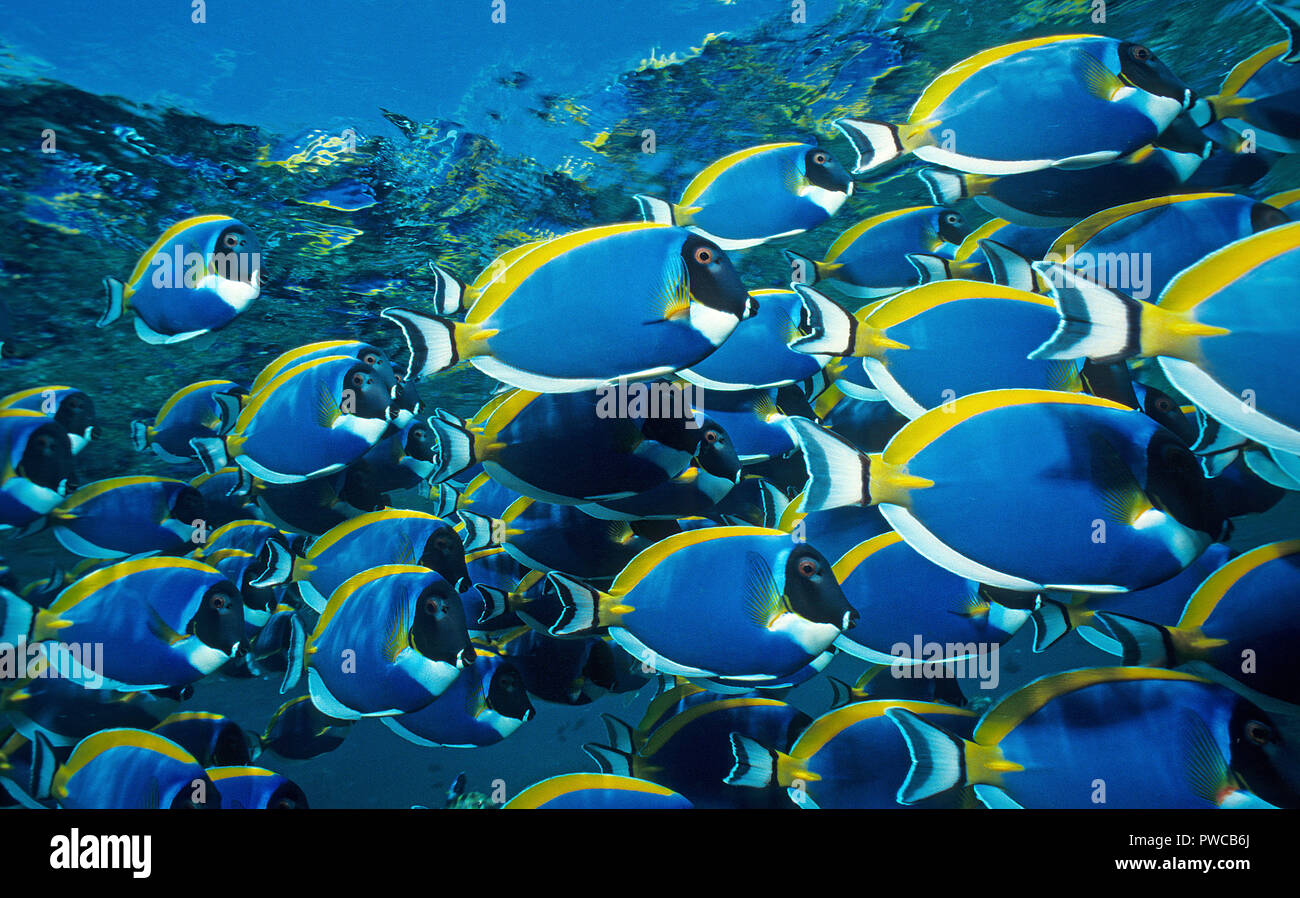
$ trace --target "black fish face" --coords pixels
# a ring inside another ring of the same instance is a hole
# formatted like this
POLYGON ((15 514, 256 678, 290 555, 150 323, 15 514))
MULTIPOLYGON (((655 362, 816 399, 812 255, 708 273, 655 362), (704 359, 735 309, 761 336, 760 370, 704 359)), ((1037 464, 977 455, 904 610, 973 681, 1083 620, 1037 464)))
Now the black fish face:
POLYGON ((832 566, 820 552, 803 543, 790 552, 785 565, 785 595, 792 611, 810 622, 830 624, 845 630, 852 628, 857 622, 858 614, 849 603, 833 573, 832 566))
POLYGON ((437 440, 431 429, 424 424, 418 423, 410 427, 403 445, 403 449, 406 455, 419 461, 432 462, 437 448, 437 440))
POLYGON ((488 676, 486 699, 489 708, 502 716, 523 721, 530 720, 535 712, 524 686, 522 676, 514 665, 507 662, 498 662, 488 676))
POLYGON ((1267 713, 1245 699, 1238 699, 1229 724, 1230 748, 1230 766, 1251 792, 1263 800, 1280 807, 1291 808, 1300 805, 1300 717, 1278 713, 1267 713))
POLYGON ((1185 526, 1202 532, 1217 540, 1227 538, 1228 522, 1214 500, 1209 481, 1204 476, 1200 463, 1185 443, 1167 429, 1158 428, 1147 446, 1147 473, 1144 491, 1155 505, 1185 526))
POLYGON ((1174 433, 1190 447, 1196 440, 1197 434, 1195 425, 1181 410, 1173 398, 1164 392, 1142 384, 1143 393, 1140 398, 1141 410, 1154 420, 1174 433))
POLYGON ((852 183, 851 177, 835 158, 824 150, 813 148, 806 152, 804 158, 805 175, 810 183, 817 187, 836 192, 849 193, 852 183))
POLYGON ((959 213, 948 209, 941 209, 938 215, 937 232, 942 239, 951 244, 960 244, 967 235, 964 219, 959 213))
POLYGON ((476 654, 468 634, 463 606, 458 595, 446 581, 440 578, 426 587, 418 597, 415 617, 410 633, 411 645, 422 655, 429 659, 459 666, 469 666, 475 662, 476 654))
POLYGON ((171 517, 184 523, 192 523, 197 520, 206 520, 207 504, 202 494, 196 489, 187 485, 177 490, 172 500, 171 507, 171 517))
POLYGON ((1255 203, 1251 208, 1250 219, 1253 232, 1257 233, 1267 229, 1292 222, 1289 216, 1282 210, 1264 203, 1255 203))
POLYGON ((87 395, 80 393, 73 393, 65 398, 60 404, 54 416, 55 421, 61 424, 70 434, 84 435, 88 429, 95 423, 95 412, 93 400, 87 395))
POLYGON ((255 236, 246 228, 241 225, 232 225, 221 232, 217 238, 210 260, 211 269, 220 277, 227 280, 243 282, 251 285, 260 282, 260 246, 255 236))
POLYGON ((696 451, 696 458, 701 468, 707 473, 734 482, 738 480, 741 469, 741 463, 734 446, 725 430, 710 419, 705 418, 700 430, 699 442, 696 451))
POLYGON ((38 485, 52 490, 58 488, 59 484, 73 476, 73 459, 68 432, 57 421, 50 421, 37 428, 28 436, 22 457, 17 467, 17 473, 38 485))
POLYGON ((1179 78, 1145 46, 1130 42, 1122 42, 1118 49, 1122 76, 1131 85, 1154 95, 1172 98, 1186 104, 1188 93, 1188 86, 1179 78))
POLYGON ((278 786, 266 801, 265 809, 272 810, 302 810, 309 809, 307 798, 302 789, 296 784, 286 780, 278 786))
POLYGON ((385 385, 381 377, 369 366, 357 365, 349 370, 344 380, 343 394, 340 398, 340 406, 345 412, 364 418, 385 418, 391 403, 391 385, 385 385))
POLYGON ((467 588, 471 585, 465 561, 463 543, 459 534, 449 525, 443 524, 434 530, 426 541, 418 565, 431 569, 441 575, 446 582, 459 590, 467 588))
POLYGON ((687 268, 691 294, 694 299, 704 305, 742 319, 751 315, 756 311, 756 304, 752 302, 733 265, 722 249, 712 242, 695 234, 689 234, 682 247, 681 256, 687 268))
POLYGON ((396 410, 406 410, 417 414, 422 404, 417 385, 410 381, 397 380, 391 389, 392 406, 396 410))
POLYGON ((189 631, 207 646, 232 656, 237 655, 241 649, 244 632, 243 600, 241 594, 233 584, 226 582, 211 587, 205 594, 199 609, 189 626, 189 631))
POLYGON ((210 758, 203 766, 242 766, 251 763, 252 759, 249 742, 241 728, 232 721, 220 721, 210 758))

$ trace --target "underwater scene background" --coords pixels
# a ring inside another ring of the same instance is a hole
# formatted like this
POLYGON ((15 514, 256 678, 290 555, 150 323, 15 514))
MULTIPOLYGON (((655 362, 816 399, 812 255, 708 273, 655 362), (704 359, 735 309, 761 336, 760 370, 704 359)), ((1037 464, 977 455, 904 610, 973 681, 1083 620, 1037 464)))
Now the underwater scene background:
MULTIPOLYGON (((1088 31, 1142 43, 1198 93, 1211 95, 1234 64, 1285 35, 1255 2, 1111 0, 1099 26, 1092 2, 1013 2, 808 0, 804 22, 784 0, 509 0, 505 22, 493 22, 490 0, 291 3, 211 0, 200 25, 187 2, 136 0, 111 10, 69 0, 0 2, 0 395, 44 384, 69 384, 94 397, 98 437, 76 460, 77 484, 134 473, 190 478, 203 468, 171 464, 132 447, 130 421, 151 418, 180 385, 219 376, 246 385, 281 352, 318 339, 362 339, 400 364, 409 356, 401 331, 379 315, 393 305, 431 312, 438 265, 469 279, 511 247, 601 224, 642 220, 634 194, 674 198, 705 165, 742 148, 778 141, 818 144, 848 168, 855 151, 832 122, 843 117, 902 121, 925 86, 955 61, 1012 40, 1088 31), (147 345, 122 323, 100 330, 104 277, 124 278, 159 234, 181 219, 209 212, 232 216, 257 235, 262 251, 261 294, 246 312, 216 332, 176 345, 147 345), (41 152, 48 131, 55 135, 57 151, 41 152)), ((368 808, 441 807, 448 784, 463 770, 468 790, 488 794, 501 779, 509 796, 548 776, 596 769, 581 745, 605 740, 602 712, 636 723, 654 694, 651 686, 573 707, 535 700, 536 716, 497 745, 472 749, 418 747, 371 720, 356 724, 338 749, 311 760, 260 759, 302 787, 313 807, 368 808)), ((817 260, 848 225, 885 211, 932 202, 911 164, 859 178, 835 221, 784 241, 728 253, 747 289, 784 288, 791 280, 783 248, 817 260)), ((1028 626, 1003 646, 996 689, 967 685, 967 698, 995 699, 1045 673, 1117 662, 1071 633, 1047 653, 1035 654, 1028 626)), ((276 673, 248 679, 205 677, 182 708, 219 713, 258 733, 284 700, 276 673)), ((490 397, 497 383, 470 366, 422 382, 422 407, 471 417, 490 397)), ((78 563, 47 530, 0 544, 0 552, 20 584, 78 563)), ((1239 517, 1227 544, 1238 552, 1297 535, 1300 499, 1290 493, 1266 512, 1239 517)), ((856 681, 864 662, 844 654, 784 698, 815 717, 831 705, 830 677, 856 681)), ((1260 179, 1234 190, 1260 199, 1300 185, 1300 161, 1284 155, 1260 179)), ((958 205, 970 230, 992 217, 968 199, 958 205)), ((392 497, 400 507, 433 509, 433 503, 408 490, 392 497)), ((1008 496, 1004 539, 1017 540, 1018 507, 1008 496)), ((1035 128, 1029 120, 1005 122, 1007 130, 1035 128)))

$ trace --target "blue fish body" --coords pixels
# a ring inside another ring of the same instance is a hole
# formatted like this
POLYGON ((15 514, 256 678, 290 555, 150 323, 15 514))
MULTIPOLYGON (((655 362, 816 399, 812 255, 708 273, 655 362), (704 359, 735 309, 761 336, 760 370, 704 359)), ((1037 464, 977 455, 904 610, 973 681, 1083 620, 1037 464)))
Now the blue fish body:
POLYGON ((50 793, 61 807, 71 809, 162 809, 193 804, 206 808, 222 808, 222 795, 199 763, 179 746, 160 735, 132 729, 112 729, 99 732, 80 741, 67 761, 55 774, 50 793))
POLYGON ((467 652, 472 652, 465 628, 463 605, 441 576, 431 570, 409 565, 384 565, 357 574, 335 590, 308 642, 308 680, 313 703, 325 714, 345 720, 419 710, 444 692, 460 673, 467 652), (445 600, 438 613, 436 658, 424 654, 412 644, 412 628, 418 626, 425 609, 422 596, 435 595, 445 600))
POLYGON ((802 303, 797 293, 789 290, 755 290, 749 294, 758 301, 758 310, 755 315, 740 322, 724 343, 700 362, 679 372, 683 378, 706 389, 727 390, 768 388, 794 383, 815 375, 828 359, 804 354, 790 349, 788 344, 801 335, 802 303))

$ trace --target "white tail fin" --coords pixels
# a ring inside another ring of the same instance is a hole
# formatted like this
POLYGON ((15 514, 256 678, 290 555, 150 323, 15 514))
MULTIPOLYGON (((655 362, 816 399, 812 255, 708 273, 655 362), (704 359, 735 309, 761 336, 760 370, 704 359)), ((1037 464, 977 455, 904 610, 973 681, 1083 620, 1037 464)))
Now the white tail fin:
POLYGON ((800 295, 811 332, 809 336, 803 337, 790 343, 790 348, 812 355, 847 355, 852 353, 856 342, 858 322, 849 312, 822 294, 803 284, 793 284, 792 288, 800 295))
POLYGON ((1106 612, 1096 612, 1095 617, 1121 646, 1121 663, 1126 666, 1166 666, 1173 663, 1172 652, 1164 629, 1154 624, 1124 615, 1106 612))
POLYGON ((734 762, 732 769, 724 779, 725 784, 753 788, 765 788, 773 783, 776 773, 777 757, 775 753, 756 741, 739 733, 734 732, 729 735, 734 762))
POLYGON ((462 421, 449 413, 439 409, 426 422, 437 438, 438 446, 434 459, 435 469, 430 478, 433 482, 438 483, 456 477, 474 465, 477 461, 474 452, 474 438, 462 421))
POLYGON ((865 504, 868 500, 869 460, 852 445, 837 435, 808 419, 793 417, 781 421, 800 446, 809 477, 801 510, 807 513, 852 505, 865 504))
POLYGON ((150 424, 144 420, 137 419, 132 421, 130 425, 132 442, 134 449, 141 452, 146 451, 151 444, 148 432, 150 424))
POLYGON ((213 437, 197 437, 190 440, 190 445, 207 474, 212 474, 227 466, 228 458, 224 442, 221 438, 213 437))
POLYGON ((928 189, 935 205, 946 206, 968 196, 965 186, 964 177, 959 173, 944 169, 934 168, 924 168, 917 173, 928 189))
POLYGON ((900 730, 908 747, 911 763, 907 777, 897 793, 897 802, 907 805, 942 793, 965 783, 965 757, 963 740, 926 721, 910 711, 895 707, 886 710, 885 714, 900 730))
POLYGON ((1061 319, 1057 329, 1049 340, 1029 355, 1030 359, 1057 359, 1086 358, 1102 363, 1122 360, 1139 354, 1139 326, 1142 304, 1126 295, 1079 276, 1069 268, 1058 263, 1039 263, 1032 265, 1048 282, 1061 319))
POLYGON ((121 318, 125 308, 123 284, 115 279, 106 277, 102 280, 106 293, 106 303, 104 311, 97 323, 97 327, 106 327, 121 318))
POLYGON ((850 140, 857 154, 857 158, 852 173, 856 175, 876 169, 900 157, 904 151, 897 127, 884 122, 862 119, 842 118, 835 121, 834 125, 850 140))
POLYGON ((939 255, 926 253, 909 253, 905 256, 918 273, 919 279, 918 283, 922 285, 953 278, 949 260, 939 255))
POLYGON ((430 266, 435 278, 434 294, 432 301, 439 314, 445 316, 453 315, 463 310, 465 287, 463 282, 446 270, 438 266, 430 266))
POLYGON ((406 341, 410 355, 404 379, 410 380, 429 376, 452 367, 459 359, 454 340, 454 322, 403 308, 388 308, 381 313, 381 317, 398 325, 406 341))
POLYGON ((672 225, 676 224, 673 205, 661 199, 645 195, 636 195, 634 198, 639 205, 643 218, 647 222, 672 225))
POLYGON ((555 592, 563 607, 558 619, 549 629, 551 634, 556 636, 585 635, 599 627, 597 620, 599 593, 580 581, 557 572, 552 572, 547 575, 547 583, 555 592))
POLYGON ((983 239, 978 242, 979 247, 984 254, 994 283, 1033 293, 1037 286, 1037 280, 1030 260, 1008 247, 989 239, 983 239))

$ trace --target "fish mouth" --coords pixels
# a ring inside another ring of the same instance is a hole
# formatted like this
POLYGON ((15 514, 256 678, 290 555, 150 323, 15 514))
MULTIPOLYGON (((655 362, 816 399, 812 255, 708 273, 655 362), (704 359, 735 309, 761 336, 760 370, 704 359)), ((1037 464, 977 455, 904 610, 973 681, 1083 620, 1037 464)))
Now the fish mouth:
POLYGON ((859 616, 857 610, 851 609, 845 612, 841 620, 840 629, 845 632, 852 629, 858 624, 859 616))
POLYGON ((458 670, 462 670, 475 664, 477 656, 474 648, 467 648, 460 651, 457 655, 455 665, 458 670))

